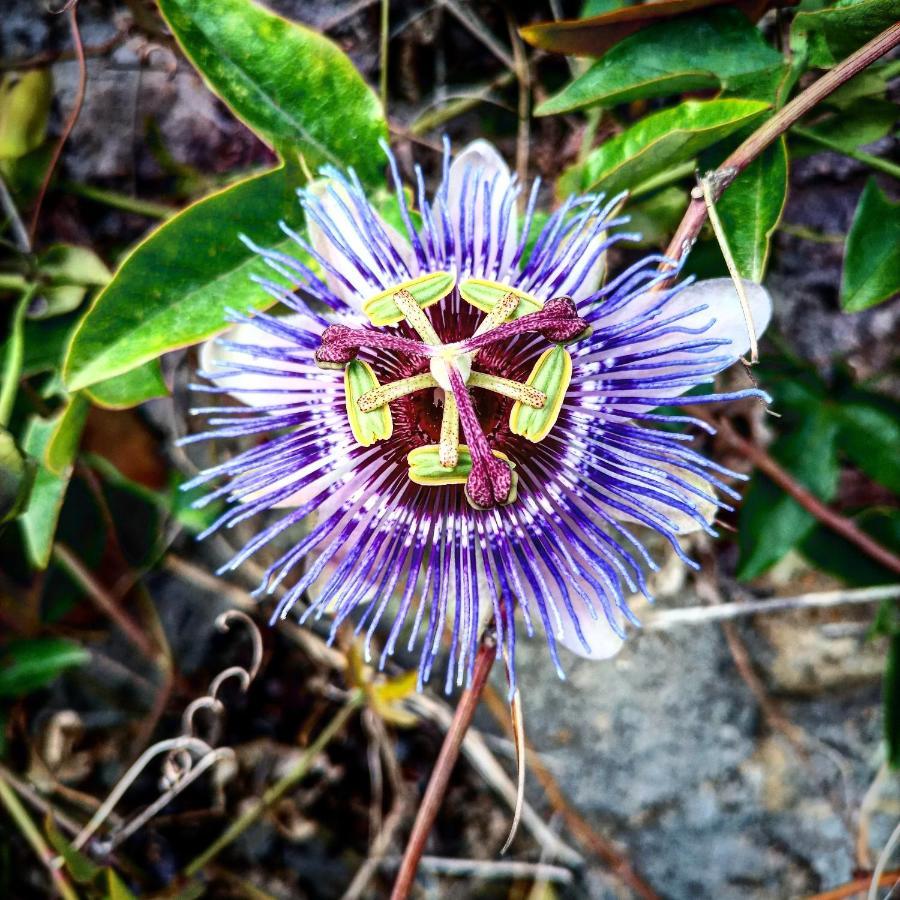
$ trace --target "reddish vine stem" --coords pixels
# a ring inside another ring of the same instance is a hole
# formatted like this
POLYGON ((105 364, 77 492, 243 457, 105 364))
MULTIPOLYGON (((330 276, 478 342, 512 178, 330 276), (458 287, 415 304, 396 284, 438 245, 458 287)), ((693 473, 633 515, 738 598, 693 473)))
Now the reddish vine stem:
POLYGON ((55 147, 36 199, 29 226, 30 241, 33 244, 44 199, 65 145, 79 117, 85 98, 87 82, 87 74, 85 53, 77 18, 77 0, 71 0, 63 10, 69 15, 71 33, 79 71, 79 77, 74 104, 55 147))
MULTIPOLYGON (((844 60, 789 102, 745 141, 718 167, 710 181, 713 200, 717 199, 739 174, 773 142, 822 100, 869 65, 900 44, 900 23, 895 23, 844 60)), ((679 260, 690 251, 707 217, 706 200, 701 196, 693 197, 669 245, 666 255, 673 260, 679 260)))
POLYGON ((726 420, 722 419, 714 421, 700 408, 689 406, 684 408, 690 414, 715 424, 719 434, 735 449, 744 456, 824 525, 850 542, 871 558, 895 573, 900 574, 900 557, 881 545, 860 529, 849 519, 829 507, 797 481, 776 462, 767 452, 752 441, 744 437, 726 420))
POLYGON ((443 799, 464 738, 479 702, 497 653, 496 639, 489 630, 482 639, 475 662, 472 682, 462 694, 433 770, 411 832, 391 895, 391 900, 405 900, 409 895, 425 845, 443 799))

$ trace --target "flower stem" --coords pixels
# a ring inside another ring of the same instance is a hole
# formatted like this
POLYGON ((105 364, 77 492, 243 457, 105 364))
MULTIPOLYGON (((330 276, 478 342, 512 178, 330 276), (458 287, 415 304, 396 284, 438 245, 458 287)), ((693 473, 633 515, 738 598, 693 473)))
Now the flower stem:
POLYGON ((18 797, 4 778, 0 775, 0 801, 32 848, 48 870, 58 893, 66 900, 78 900, 78 896, 62 870, 55 867, 53 861, 56 855, 51 849, 21 803, 18 797))
POLYGON ((479 702, 497 652, 497 646, 492 631, 488 630, 482 639, 475 662, 473 678, 471 683, 461 696, 421 803, 400 866, 390 900, 405 900, 409 895, 425 845, 443 799, 464 738, 479 702))
MULTIPOLYGON (((711 181, 713 186, 713 200, 717 199, 747 166, 767 147, 821 101, 854 76, 900 44, 900 23, 895 23, 836 66, 778 111, 745 141, 720 165, 711 181)), ((707 204, 703 196, 694 196, 691 201, 679 226, 669 245, 666 255, 673 260, 679 260, 690 251, 707 217, 707 204)))
POLYGON ((231 843, 300 781, 305 777, 311 765, 328 744, 340 731, 354 712, 362 705, 364 698, 363 691, 355 690, 350 695, 344 705, 303 754, 294 766, 239 817, 235 820, 229 828, 204 851, 189 864, 184 871, 185 876, 191 877, 197 874, 227 846, 231 843))

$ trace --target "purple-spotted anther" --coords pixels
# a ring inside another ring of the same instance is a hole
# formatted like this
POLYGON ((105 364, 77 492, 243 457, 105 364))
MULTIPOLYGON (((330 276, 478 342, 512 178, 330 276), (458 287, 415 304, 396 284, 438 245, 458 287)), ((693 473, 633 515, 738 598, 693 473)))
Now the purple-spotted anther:
MULTIPOLYGON (((330 615, 333 632, 352 615, 369 642, 387 612, 392 617, 380 662, 393 653, 406 623, 410 650, 421 640, 420 683, 428 679, 449 622, 448 688, 471 673, 480 629, 491 615, 513 680, 517 606, 527 635, 542 626, 559 673, 558 644, 594 660, 615 655, 625 637, 628 593, 647 592, 644 572, 656 567, 632 525, 654 530, 691 566, 678 537, 710 526, 723 497, 737 496, 719 477, 732 474, 690 449, 688 434, 654 424, 709 426, 688 417, 664 414, 657 407, 758 395, 754 390, 684 398, 687 389, 710 381, 748 349, 750 338, 735 288, 727 278, 665 288, 660 256, 650 256, 607 282, 604 270, 608 246, 632 235, 614 232, 621 198, 571 197, 539 227, 534 184, 521 223, 517 210, 520 187, 494 148, 477 140, 452 160, 446 150, 442 184, 429 199, 419 170, 416 201, 411 209, 390 153, 399 227, 389 226, 368 200, 355 176, 330 170, 299 194, 307 222, 306 235, 281 226, 296 245, 296 256, 254 247, 282 280, 258 280, 292 315, 257 313, 202 349, 202 369, 212 384, 197 389, 232 394, 243 405, 205 409, 212 430, 189 438, 252 438, 254 445, 201 474, 193 483, 222 482, 203 502, 225 496, 232 504, 208 532, 268 511, 279 512, 224 568, 232 569, 296 525, 296 537, 267 569, 259 593, 273 593, 291 575, 274 617, 284 617, 302 600, 302 619, 330 615)), ((771 302, 762 287, 745 284, 756 334, 768 324, 771 302)))

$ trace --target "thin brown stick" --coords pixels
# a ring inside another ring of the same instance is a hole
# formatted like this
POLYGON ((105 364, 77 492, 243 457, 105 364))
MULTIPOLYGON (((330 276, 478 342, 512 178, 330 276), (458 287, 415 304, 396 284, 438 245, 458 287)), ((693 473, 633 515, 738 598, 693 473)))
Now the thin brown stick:
POLYGON ((476 657, 472 682, 461 695, 452 723, 447 733, 420 806, 400 866, 390 900, 405 900, 409 895, 425 845, 443 799, 464 738, 485 687, 497 650, 496 640, 490 631, 483 637, 476 657))
POLYGON ((881 545, 860 529, 849 519, 829 507, 796 480, 786 471, 761 447, 739 434, 725 418, 713 421, 704 409, 694 406, 685 406, 683 410, 716 426, 720 435, 735 449, 744 456, 794 499, 820 522, 856 546, 868 556, 895 573, 900 574, 900 557, 881 545))
MULTIPOLYGON (((864 895, 869 887, 871 880, 871 875, 866 875, 855 879, 837 888, 810 896, 805 900, 845 900, 852 897, 864 895)), ((900 869, 883 873, 879 880, 879 887, 894 885, 900 878, 900 869)))
MULTIPOLYGON (((527 737, 525 741, 526 750, 525 761, 541 785, 553 809, 561 815, 570 833, 586 851, 590 852, 608 866, 611 873, 643 900, 659 900, 659 896, 653 889, 635 870, 631 862, 613 843, 597 833, 585 819, 573 808, 555 778, 547 768, 527 737)), ((512 737, 512 731, 507 706, 494 690, 488 687, 484 695, 485 704, 498 724, 512 737)))
MULTIPOLYGON (((77 51, 57 51, 45 51, 26 58, 6 60, 0 60, 0 71, 23 71, 36 68, 43 68, 58 62, 77 60, 77 51)), ((100 44, 84 48, 84 57, 93 57, 104 56, 119 45, 127 36, 126 31, 121 31, 100 44)))
POLYGON ((124 612, 115 600, 76 556, 64 544, 58 543, 53 548, 54 557, 84 590, 97 607, 114 622, 128 639, 147 659, 156 661, 158 654, 157 649, 134 620, 124 612))
MULTIPOLYGON (((712 195, 715 200, 761 152, 827 96, 900 43, 900 23, 896 23, 877 36, 828 72, 787 104, 746 140, 718 167, 711 180, 712 195)), ((690 251, 707 217, 707 204, 703 196, 693 197, 678 228, 669 245, 666 255, 673 260, 679 260, 690 251)))
POLYGON ((30 241, 34 242, 38 222, 43 202, 65 144, 79 117, 86 93, 87 77, 85 54, 77 19, 77 0, 66 7, 70 22, 70 28, 79 70, 79 78, 74 105, 67 119, 53 152, 36 199, 29 227, 30 241))
POLYGON ((510 15, 508 19, 509 33, 514 55, 516 77, 518 84, 518 98, 517 115, 518 119, 516 153, 516 171, 521 183, 525 183, 527 179, 528 163, 530 140, 530 116, 531 78, 528 60, 514 20, 510 15))

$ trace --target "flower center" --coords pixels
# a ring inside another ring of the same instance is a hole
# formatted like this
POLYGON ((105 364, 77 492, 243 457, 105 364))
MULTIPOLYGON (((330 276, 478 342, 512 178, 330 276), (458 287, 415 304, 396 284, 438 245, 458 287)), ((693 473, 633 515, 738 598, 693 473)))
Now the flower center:
POLYGON ((314 357, 319 367, 344 369, 347 414, 355 438, 363 447, 390 438, 393 432, 390 403, 426 389, 443 391, 443 406, 438 443, 417 447, 407 456, 410 480, 423 485, 465 484, 465 496, 474 507, 484 509, 514 502, 516 495, 514 464, 502 453, 491 448, 469 391, 475 386, 513 401, 509 422, 510 431, 534 442, 544 439, 555 424, 571 378, 571 357, 562 346, 587 334, 588 324, 578 316, 574 302, 565 296, 544 303, 501 283, 470 279, 458 285, 459 297, 487 314, 470 337, 444 345, 424 309, 445 298, 457 285, 451 273, 438 272, 410 281, 367 300, 363 308, 373 325, 393 325, 405 320, 420 341, 382 330, 334 325, 326 329, 314 357), (525 383, 474 369, 479 351, 529 333, 537 333, 554 345, 540 357, 525 383), (370 365, 356 358, 362 349, 415 361, 426 370, 381 385, 370 365))

